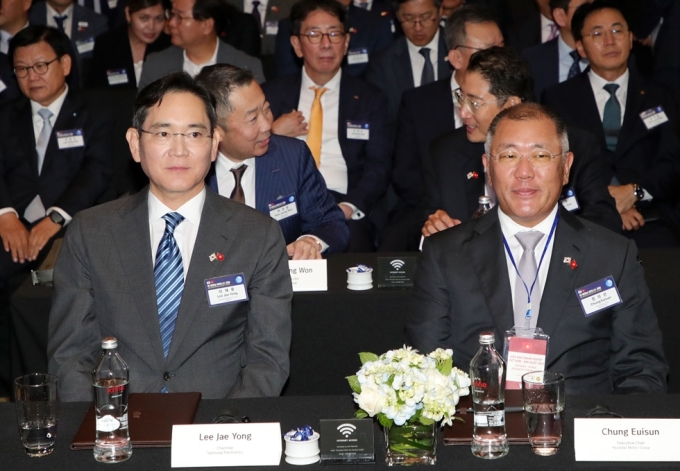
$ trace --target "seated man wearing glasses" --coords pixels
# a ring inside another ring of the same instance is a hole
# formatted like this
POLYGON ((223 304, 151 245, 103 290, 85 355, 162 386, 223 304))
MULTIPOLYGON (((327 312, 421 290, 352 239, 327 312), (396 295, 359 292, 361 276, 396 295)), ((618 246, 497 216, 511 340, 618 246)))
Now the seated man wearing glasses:
POLYGON ((54 28, 36 25, 21 30, 10 41, 9 54, 23 96, 3 106, 0 110, 0 234, 4 250, 0 250, 0 288, 13 274, 35 268, 46 255, 53 239, 78 211, 91 207, 106 191, 113 171, 110 130, 111 120, 107 110, 97 108, 69 89, 65 81, 70 74, 73 59, 67 52, 69 48, 68 38, 54 28))
POLYGON ((373 208, 386 191, 390 174, 392 142, 389 138, 386 121, 387 100, 379 90, 340 69, 348 47, 349 37, 344 28, 345 13, 341 4, 334 0, 303 0, 292 6, 290 19, 292 27, 291 42, 298 57, 303 59, 303 71, 264 84, 263 88, 275 120, 271 132, 305 140, 329 189, 345 215, 350 231, 349 252, 368 252, 374 250, 374 228, 368 218, 373 208))
POLYGON ((482 160, 499 203, 488 214, 426 238, 416 274, 412 309, 405 322, 408 342, 425 353, 439 347, 452 349, 457 364, 464 370, 478 349, 478 334, 483 331, 494 331, 497 349, 502 350, 505 331, 517 326, 540 328, 551 337, 545 368, 565 374, 567 394, 665 393, 668 368, 662 347, 662 339, 634 242, 572 214, 559 203, 563 186, 568 182, 573 159, 565 124, 551 111, 537 104, 525 103, 506 108, 495 116, 489 127, 482 160))
MULTIPOLYGON (((518 54, 507 48, 493 47, 476 53, 470 59, 467 72, 455 96, 460 105, 460 112, 464 126, 436 139, 430 147, 431 166, 423 166, 424 184, 425 223, 422 232, 425 237, 470 219, 478 207, 478 197, 485 195, 491 197, 492 205, 496 202, 494 190, 490 185, 481 157, 484 152, 483 145, 491 122, 500 111, 531 99, 532 94, 530 69, 527 64, 518 54)), ((567 209, 584 218, 620 233, 621 223, 614 204, 601 177, 602 158, 595 137, 589 132, 571 127, 568 131, 574 161, 560 200, 567 209)))
POLYGON ((253 209, 220 196, 205 187, 204 180, 217 154, 219 140, 214 97, 185 73, 177 71, 141 90, 133 109, 133 125, 126 134, 134 160, 140 163, 150 182, 149 187, 132 196, 101 205, 79 214, 68 229, 54 272, 55 292, 50 316, 48 350, 49 371, 59 376, 60 398, 67 401, 92 400, 91 371, 101 348, 101 338, 111 336, 118 338, 119 351, 130 367, 131 392, 201 392, 204 398, 278 396, 289 373, 292 290, 284 241, 278 222, 253 209))

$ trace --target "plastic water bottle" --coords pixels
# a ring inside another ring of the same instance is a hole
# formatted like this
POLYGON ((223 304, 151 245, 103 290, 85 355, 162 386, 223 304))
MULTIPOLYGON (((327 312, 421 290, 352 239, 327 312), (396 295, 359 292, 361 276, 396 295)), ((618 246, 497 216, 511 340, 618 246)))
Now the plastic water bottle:
POLYGON ((491 210, 491 201, 490 197, 486 196, 480 196, 478 200, 479 206, 475 212, 472 217, 473 219, 478 218, 484 215, 491 210))
POLYGON ((92 372, 92 378, 95 394, 96 432, 94 451, 94 458, 100 462, 110 463, 121 462, 129 459, 132 453, 132 445, 129 438, 128 415, 129 370, 127 365, 117 352, 117 339, 113 337, 107 337, 102 340, 102 347, 103 351, 92 372))
POLYGON ((485 459, 495 459, 505 456, 509 451, 505 422, 505 403, 504 399, 506 370, 502 356, 498 353, 494 347, 495 338, 493 332, 482 332, 479 337, 480 348, 470 364, 470 376, 472 383, 472 392, 474 412, 474 428, 471 449, 473 455, 485 459))

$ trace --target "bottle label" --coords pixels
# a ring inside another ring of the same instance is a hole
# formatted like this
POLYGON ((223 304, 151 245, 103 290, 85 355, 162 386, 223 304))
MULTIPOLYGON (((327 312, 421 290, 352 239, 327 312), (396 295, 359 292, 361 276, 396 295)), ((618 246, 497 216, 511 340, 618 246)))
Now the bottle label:
POLYGON ((127 411, 124 415, 119 418, 120 422, 120 427, 124 429, 128 428, 128 416, 127 411))
MULTIPOLYGON (((96 427, 97 431, 106 432, 111 432, 116 430, 121 426, 121 422, 112 416, 110 415, 106 415, 97 419, 96 423, 96 427)), ((127 413, 124 417, 124 421, 127 422, 127 413)))
POLYGON ((488 427, 505 426, 505 410, 498 410, 496 411, 476 412, 474 416, 474 421, 476 426, 488 427))

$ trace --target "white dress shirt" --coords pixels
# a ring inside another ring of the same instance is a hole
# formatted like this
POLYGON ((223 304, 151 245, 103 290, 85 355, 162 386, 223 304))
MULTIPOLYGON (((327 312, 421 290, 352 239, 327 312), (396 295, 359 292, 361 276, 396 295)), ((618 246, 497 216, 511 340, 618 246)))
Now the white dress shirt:
MULTIPOLYGON (((559 74, 559 83, 564 82, 568 77, 569 71, 573 63, 573 60, 570 54, 574 49, 568 46, 559 35, 557 40, 558 46, 559 74)), ((579 67, 581 72, 585 70, 588 66, 588 60, 581 58, 579 62, 579 67)))
MULTIPOLYGON (((542 221, 533 227, 529 228, 518 224, 502 211, 500 207, 498 209, 498 216, 502 232, 507 242, 516 264, 519 266, 519 262, 523 253, 523 249, 515 235, 520 232, 537 231, 541 232, 545 235, 538 243, 534 250, 536 265, 538 268, 538 283, 540 283, 541 293, 545 292, 545 288, 554 244, 555 236, 554 232, 547 249, 541 265, 538 267, 542 255, 560 203, 557 203, 549 215, 542 221)), ((517 279, 517 272, 514 267, 505 247, 503 247, 507 264, 513 307, 515 300, 515 286, 517 279)), ((524 280, 530 288, 533 279, 531 280, 524 280)), ((532 318, 532 325, 535 325, 536 318, 532 318)), ((536 313, 536 308, 531 310, 536 313)))
POLYGON ((53 27, 58 29, 57 23, 54 19, 54 16, 66 16, 66 19, 64 21, 63 26, 65 34, 70 38, 72 37, 73 13, 73 4, 69 5, 63 12, 59 13, 54 9, 46 2, 47 22, 47 26, 53 27))
POLYGON ((373 0, 353 0, 353 5, 359 8, 362 8, 362 3, 366 5, 366 9, 370 11, 372 8, 373 0))
POLYGON ((235 187, 235 175, 230 171, 240 167, 245 164, 247 167, 241 178, 241 185, 243 189, 245 197, 245 204, 252 208, 256 208, 256 182, 255 178, 256 156, 242 161, 233 161, 219 151, 215 165, 215 169, 218 186, 219 194, 225 197, 229 198, 235 187))
POLYGON ((541 14, 540 13, 541 27, 541 42, 544 43, 548 41, 552 32, 553 26, 551 25, 555 25, 554 21, 553 21, 541 14))
POLYGON ((144 60, 139 60, 141 61, 136 62, 135 61, 133 65, 135 74, 136 81, 136 85, 139 86, 139 84, 143 70, 144 60))
POLYGON ((453 109, 455 125, 455 130, 463 126, 463 122, 460 113, 461 109, 453 93, 457 89, 461 87, 457 82, 455 78, 455 73, 453 73, 451 77, 451 86, 453 105, 453 109))
MULTIPOLYGON (((8 52, 9 42, 13 36, 8 32, 4 30, 0 29, 0 52, 7 54, 8 52)), ((28 22, 20 29, 24 29, 30 26, 28 22)), ((11 58, 10 61, 11 63, 11 58)))
POLYGON ((410 40, 406 39, 411 65, 414 83, 414 87, 419 87, 421 84, 422 73, 425 62, 423 55, 419 52, 422 47, 426 47, 430 49, 429 54, 434 70, 434 80, 438 80, 438 57, 439 31, 438 29, 430 43, 421 47, 414 45, 410 40))
POLYGON ((615 93, 621 108, 621 124, 624 120, 629 78, 629 71, 627 68, 626 72, 619 77, 613 82, 609 82, 591 70, 590 70, 588 74, 590 82, 594 95, 601 121, 603 120, 605 104, 609 99, 611 95, 604 88, 605 85, 609 83, 617 83, 619 86, 615 93))
POLYGON ((186 49, 183 52, 183 70, 188 73, 192 77, 194 77, 200 73, 203 68, 217 63, 217 56, 219 48, 220 39, 217 39, 215 49, 213 54, 210 60, 202 64, 196 64, 187 57, 186 49))
MULTIPOLYGON (((258 11, 260 15, 261 24, 260 25, 261 28, 264 28, 265 25, 268 0, 258 0, 261 2, 258 6, 258 11)), ((253 4, 253 0, 244 0, 244 13, 252 14, 253 4)))
MULTIPOLYGON (((176 210, 172 210, 166 206, 149 190, 148 195, 149 225, 152 257, 152 263, 155 267, 156 252, 165 231, 166 223, 163 217, 166 213, 176 212, 180 214, 185 218, 174 230, 174 237, 182 257, 184 277, 186 279, 195 243, 205 200, 206 191, 204 187, 202 191, 176 210)), ((207 257, 211 254, 204 254, 207 257)))

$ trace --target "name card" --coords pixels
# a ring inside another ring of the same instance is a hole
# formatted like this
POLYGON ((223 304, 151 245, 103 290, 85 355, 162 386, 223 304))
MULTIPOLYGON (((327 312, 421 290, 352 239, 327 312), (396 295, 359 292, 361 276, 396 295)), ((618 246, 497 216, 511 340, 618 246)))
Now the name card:
POLYGON ((171 468, 199 467, 252 466, 276 466, 280 464, 282 449, 282 435, 279 423, 250 423, 246 424, 209 424, 173 425, 171 452, 171 468))
POLYGON ((289 260, 289 269, 294 292, 303 291, 327 291, 327 260, 323 259, 321 260, 289 260))
POLYGON ((680 461, 680 419, 618 419, 574 418, 574 437, 575 461, 627 461, 634 462, 657 461, 665 462, 680 461))

